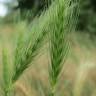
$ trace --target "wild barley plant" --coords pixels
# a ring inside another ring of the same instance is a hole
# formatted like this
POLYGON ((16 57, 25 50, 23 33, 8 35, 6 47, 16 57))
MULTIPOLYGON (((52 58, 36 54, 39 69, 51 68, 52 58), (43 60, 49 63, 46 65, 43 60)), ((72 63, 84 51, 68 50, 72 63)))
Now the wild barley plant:
POLYGON ((22 26, 20 30, 17 31, 20 31, 20 33, 18 37, 17 38, 16 49, 15 47, 14 54, 12 56, 14 57, 12 69, 14 70, 12 71, 10 71, 10 63, 9 61, 10 57, 6 55, 8 55, 5 51, 4 49, 2 52, 3 54, 2 58, 3 56, 3 72, 4 88, 4 96, 11 96, 11 94, 14 95, 10 92, 14 90, 10 90, 13 89, 14 89, 14 85, 19 78, 22 74, 30 65, 31 61, 33 61, 33 60, 39 53, 40 48, 44 45, 45 45, 46 40, 44 40, 46 36, 47 32, 46 32, 45 28, 47 25, 48 18, 47 20, 46 18, 46 14, 48 13, 42 13, 42 15, 38 18, 37 18, 32 22, 33 23, 29 25, 29 27, 25 24, 21 23, 23 27, 22 26), (24 32, 21 31, 26 31, 24 32), (11 73, 13 74, 10 74, 11 73))
POLYGON ((77 5, 74 3, 72 3, 72 0, 53 0, 51 5, 49 8, 49 9, 44 12, 43 11, 41 15, 39 18, 35 18, 32 23, 28 26, 26 26, 20 31, 26 31, 22 33, 20 33, 22 34, 18 37, 15 50, 13 56, 14 57, 12 70, 14 70, 11 73, 10 68, 10 64, 7 52, 4 49, 3 52, 3 70, 4 88, 4 96, 11 96, 11 91, 15 90, 14 89, 14 85, 19 78, 20 78, 23 73, 30 65, 34 59, 39 53, 42 46, 45 45, 47 38, 44 37, 48 37, 50 42, 49 41, 50 46, 49 51, 50 49, 50 63, 49 72, 50 90, 51 88, 50 96, 55 96, 56 86, 58 82, 59 78, 64 62, 69 51, 69 42, 66 40, 69 38, 67 38, 70 31, 71 29, 72 31, 72 26, 74 27, 75 25, 75 23, 71 26, 71 25, 75 19, 74 20, 72 19, 73 15, 73 8, 74 8, 73 4, 77 5))
POLYGON ((77 2, 73 2, 69 0, 58 0, 53 4, 54 8, 53 6, 50 12, 49 12, 51 20, 52 18, 49 29, 50 47, 50 58, 51 62, 49 71, 49 76, 51 88, 51 91, 50 96, 55 96, 56 88, 57 83, 58 85, 59 76, 61 72, 65 59, 66 61, 66 56, 68 55, 70 44, 69 46, 68 35, 70 32, 70 31, 74 30, 76 26, 78 15, 79 12, 76 11, 79 11, 78 7, 79 1, 77 2), (73 9, 76 8, 78 9, 76 10, 73 9), (52 11, 54 12, 52 16, 52 11), (75 13, 74 15, 74 10, 75 12, 75 13), (71 4, 73 5, 70 5, 71 4), (54 6, 55 5, 57 6, 54 6))
POLYGON ((71 30, 75 29, 75 27, 77 20, 78 15, 77 13, 73 14, 74 12, 74 8, 76 8, 77 4, 77 2, 73 2, 69 0, 56 0, 55 3, 56 6, 52 9, 54 13, 53 14, 52 16, 51 14, 53 13, 49 13, 50 15, 51 20, 52 19, 49 29, 50 27, 49 31, 50 37, 49 36, 50 40, 50 60, 51 58, 49 73, 50 84, 51 88, 51 92, 50 96, 55 96, 56 88, 57 83, 58 85, 59 76, 62 70, 63 65, 66 59, 67 54, 68 55, 70 45, 69 47, 68 35, 71 30), (70 4, 70 3, 75 4, 75 6, 71 5, 70 4), (75 19, 71 16, 76 16, 75 19))

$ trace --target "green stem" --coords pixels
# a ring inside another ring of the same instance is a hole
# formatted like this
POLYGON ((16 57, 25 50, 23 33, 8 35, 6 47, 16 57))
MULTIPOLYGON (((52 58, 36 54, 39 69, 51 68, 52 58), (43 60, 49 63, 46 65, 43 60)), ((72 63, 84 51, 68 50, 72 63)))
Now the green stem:
POLYGON ((6 87, 5 91, 5 95, 3 96, 13 96, 14 92, 13 93, 14 88, 11 84, 10 86, 11 87, 7 89, 6 87))
POLYGON ((5 91, 5 96, 11 96, 11 95, 10 91, 5 91))
POLYGON ((52 84, 51 87, 51 92, 49 96, 55 96, 55 87, 56 89, 55 85, 52 84))

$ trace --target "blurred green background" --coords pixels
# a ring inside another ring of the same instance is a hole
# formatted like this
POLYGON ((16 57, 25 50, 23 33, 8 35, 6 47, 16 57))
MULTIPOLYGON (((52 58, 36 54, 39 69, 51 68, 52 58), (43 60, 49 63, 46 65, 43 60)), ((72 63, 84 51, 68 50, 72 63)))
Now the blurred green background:
MULTIPOLYGON (((69 38, 71 45, 71 49, 70 54, 64 67, 62 73, 60 81, 60 83, 58 86, 57 95, 55 96, 96 96, 96 0, 83 0, 80 5, 80 14, 79 14, 77 26, 75 31, 70 33, 71 34, 69 38)), ((6 44, 9 50, 13 47, 14 47, 13 41, 12 41, 16 34, 18 33, 18 35, 21 30, 26 30, 26 24, 28 27, 32 21, 33 23, 33 21, 35 17, 39 18, 39 15, 42 14, 42 10, 46 10, 51 3, 51 0, 49 0, 49 2, 47 5, 46 0, 0 0, 0 49, 1 51, 2 43, 6 42, 6 44)), ((16 84, 15 93, 16 96, 47 96, 49 89, 48 77, 48 73, 46 69, 48 68, 48 62, 47 57, 46 50, 44 50, 44 54, 41 56, 34 62, 35 64, 30 67, 18 81, 16 84)), ((1 65, 0 66, 0 76, 2 72, 2 65, 1 65)), ((2 55, 0 50, 0 64, 1 64, 1 54, 2 55)), ((0 88, 1 92, 2 94, 2 90, 0 88)), ((0 85, 2 85, 1 83, 0 81, 0 85)), ((1 77, 0 80, 2 81, 1 77)))

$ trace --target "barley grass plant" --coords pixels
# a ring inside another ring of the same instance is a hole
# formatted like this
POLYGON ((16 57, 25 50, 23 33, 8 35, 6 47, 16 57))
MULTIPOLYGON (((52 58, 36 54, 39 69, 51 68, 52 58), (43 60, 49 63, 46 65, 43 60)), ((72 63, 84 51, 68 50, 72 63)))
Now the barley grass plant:
POLYGON ((51 16, 52 12, 50 13, 48 14, 50 14, 50 18, 52 18, 52 20, 49 28, 49 32, 50 36, 49 35, 50 41, 50 62, 51 60, 49 70, 49 75, 51 91, 50 96, 57 96, 55 95, 56 89, 56 87, 58 83, 60 76, 60 74, 62 70, 63 65, 69 52, 70 48, 69 49, 70 45, 68 39, 68 34, 70 34, 70 30, 71 31, 75 29, 78 16, 77 11, 76 12, 74 15, 74 8, 77 8, 78 10, 78 2, 73 2, 69 0, 56 0, 54 4, 58 6, 53 7, 54 14, 52 15, 51 16), (74 5, 70 5, 71 2, 74 5), (75 16, 75 18, 72 17, 75 16))

